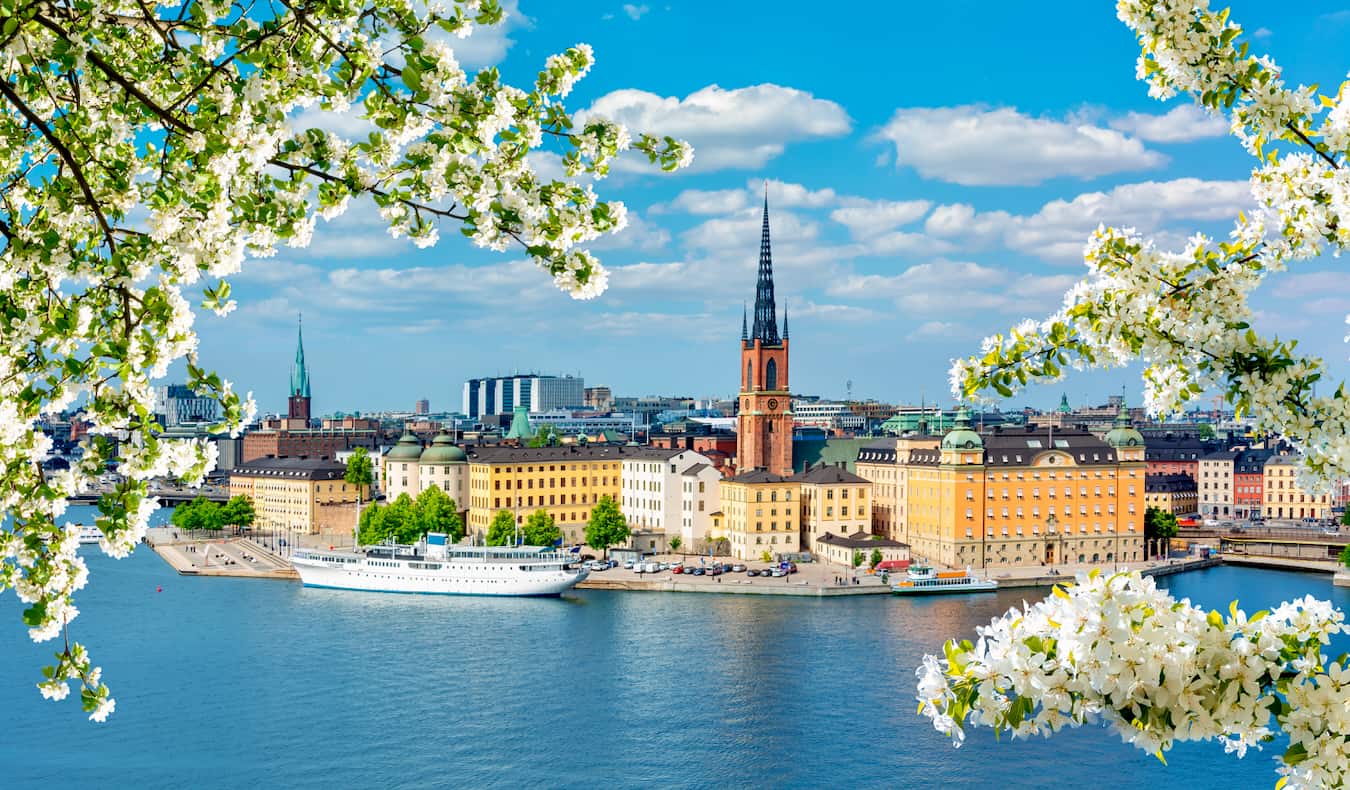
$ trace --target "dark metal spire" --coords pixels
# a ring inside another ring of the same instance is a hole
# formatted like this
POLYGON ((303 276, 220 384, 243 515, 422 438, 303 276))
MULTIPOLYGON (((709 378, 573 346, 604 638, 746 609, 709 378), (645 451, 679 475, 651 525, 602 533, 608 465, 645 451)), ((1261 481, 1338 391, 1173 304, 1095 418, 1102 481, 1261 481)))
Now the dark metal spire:
POLYGON ((751 339, 760 341, 765 345, 778 345, 780 341, 776 319, 768 211, 767 186, 766 181, 763 215, 761 246, 759 260, 755 314, 751 339))
POLYGON ((784 340, 789 340, 788 307, 785 303, 784 314, 784 319, 782 336, 784 340))
POLYGON ((747 307, 743 302, 743 311, 742 334, 741 338, 743 342, 749 338, 748 330, 747 307))

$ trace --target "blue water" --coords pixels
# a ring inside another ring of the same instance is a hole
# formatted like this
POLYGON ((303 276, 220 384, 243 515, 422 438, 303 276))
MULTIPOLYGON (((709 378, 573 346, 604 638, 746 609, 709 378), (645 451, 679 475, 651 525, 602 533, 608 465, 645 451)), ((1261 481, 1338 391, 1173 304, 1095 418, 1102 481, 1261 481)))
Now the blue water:
MULTIPOLYGON (((50 646, 28 642, 11 593, 0 610, 0 763, 4 787, 339 788, 664 786, 861 787, 1049 787, 1063 782, 1108 781, 1115 787, 1167 782, 1194 787, 1272 787, 1274 749, 1236 760, 1214 745, 1179 745, 1165 767, 1095 726, 1044 740, 996 743, 987 731, 973 732, 959 751, 915 713, 913 668, 947 636, 964 635, 1024 597, 1020 590, 975 597, 900 599, 882 596, 837 600, 584 591, 555 600, 399 596, 320 590, 278 581, 180 578, 147 549, 121 562, 91 551, 92 584, 80 595, 76 636, 91 647, 117 697, 117 712, 104 726, 87 722, 74 699, 51 704, 32 687, 50 646)), ((1220 608, 1240 596, 1248 611, 1311 592, 1350 607, 1350 596, 1319 576, 1220 567, 1172 578, 1174 592, 1220 608)))

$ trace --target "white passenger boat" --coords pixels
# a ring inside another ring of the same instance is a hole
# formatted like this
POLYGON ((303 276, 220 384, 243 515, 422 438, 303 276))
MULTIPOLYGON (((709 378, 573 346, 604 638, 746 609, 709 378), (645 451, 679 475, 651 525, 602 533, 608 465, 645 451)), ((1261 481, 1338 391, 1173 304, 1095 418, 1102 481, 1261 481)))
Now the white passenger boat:
POLYGON ((997 590, 998 582, 992 579, 975 577, 970 570, 937 572, 929 566, 914 566, 909 568, 905 579, 891 585, 893 593, 903 595, 938 594, 973 592, 987 592, 997 590))
POLYGON ((516 596, 556 596, 572 588, 589 575, 576 554, 560 552, 552 547, 519 546, 503 547, 447 545, 445 534, 432 533, 414 546, 394 545, 370 546, 358 551, 297 550, 290 559, 305 586, 382 592, 516 596))
POLYGON ((94 526, 82 525, 79 529, 78 541, 80 545, 96 544, 100 542, 104 536, 100 529, 94 526))

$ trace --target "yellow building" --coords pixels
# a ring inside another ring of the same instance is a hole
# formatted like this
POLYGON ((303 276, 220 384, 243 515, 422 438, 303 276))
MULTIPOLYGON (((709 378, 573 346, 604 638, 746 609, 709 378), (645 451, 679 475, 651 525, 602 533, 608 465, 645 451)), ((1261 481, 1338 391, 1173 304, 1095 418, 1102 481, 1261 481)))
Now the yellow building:
POLYGON ((1145 480, 1145 508, 1152 507, 1179 516, 1197 514, 1199 503, 1196 480, 1189 475, 1181 473, 1148 475, 1145 480))
POLYGON ((1262 510, 1266 519, 1287 520, 1299 520, 1310 518, 1322 520, 1330 517, 1331 498, 1326 494, 1312 494, 1298 486, 1296 472, 1301 460, 1297 455, 1273 455, 1264 464, 1262 510))
POLYGON ((800 541, 800 483, 790 476, 783 476, 759 469, 719 481, 723 532, 729 539, 731 556, 748 560, 760 560, 766 552, 772 556, 784 553, 795 553, 805 550, 800 541))
POLYGON ((621 465, 626 455, 641 448, 569 445, 565 446, 534 448, 503 446, 482 446, 468 448, 468 532, 477 538, 485 537, 495 513, 503 509, 511 511, 521 525, 529 515, 542 508, 553 517, 566 543, 575 544, 584 542, 584 529, 593 506, 605 495, 618 502, 621 494, 621 465))
POLYGON ((800 513, 801 525, 800 544, 804 550, 819 551, 816 540, 825 535, 848 536, 858 533, 870 534, 873 526, 872 509, 872 482, 839 466, 822 465, 794 475, 792 479, 800 484, 800 513))
POLYGON ((345 465, 328 458, 266 457, 246 462, 231 470, 229 488, 231 496, 247 496, 252 500, 256 515, 254 527, 261 530, 274 529, 295 530, 311 534, 323 531, 349 531, 353 526, 358 487, 344 481, 345 465))
POLYGON ((955 428, 944 436, 938 449, 911 449, 907 462, 906 524, 900 529, 915 556, 953 567, 978 567, 1109 563, 1142 559, 1145 467, 1144 444, 1123 409, 1114 429, 1102 441, 1085 432, 1030 428, 994 431, 983 436, 971 430, 969 412, 961 408, 955 428))
POLYGON ((871 531, 894 541, 904 543, 908 541, 907 519, 908 488, 913 454, 918 451, 937 451, 942 437, 921 434, 879 441, 860 450, 855 466, 858 475, 873 483, 873 523, 871 531))

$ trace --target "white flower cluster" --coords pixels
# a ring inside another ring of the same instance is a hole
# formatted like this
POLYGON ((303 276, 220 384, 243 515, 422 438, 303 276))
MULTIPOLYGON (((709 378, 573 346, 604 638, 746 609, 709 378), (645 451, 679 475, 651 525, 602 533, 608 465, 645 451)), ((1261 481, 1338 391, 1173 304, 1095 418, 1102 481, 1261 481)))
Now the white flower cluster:
MULTIPOLYGON (((252 398, 198 364, 192 300, 224 316, 235 307, 228 281, 248 260, 309 244, 319 219, 335 219, 357 198, 374 199, 394 234, 426 247, 438 241, 441 221, 458 221, 475 244, 499 250, 519 243, 560 288, 582 300, 604 292, 608 274, 581 245, 626 226, 626 210, 574 180, 544 182, 527 158, 549 138, 564 147, 568 172, 603 176, 614 157, 632 147, 666 170, 689 164, 688 144, 644 134, 636 143, 621 125, 595 118, 577 131, 560 101, 591 68, 595 54, 584 44, 548 59, 532 91, 503 85, 495 69, 467 75, 441 31, 459 36, 502 19, 497 2, 409 3, 403 0, 321 4, 296 15, 287 5, 211 1, 182 14, 176 4, 34 4, 6 23, 0 49, 0 159, 0 304, 0 507, 14 525, 0 534, 0 590, 16 590, 33 640, 61 638, 78 613, 71 599, 88 578, 70 529, 58 523, 67 499, 115 464, 124 480, 100 502, 104 552, 123 557, 140 541, 158 504, 149 494, 149 481, 167 477, 194 485, 215 465, 215 443, 166 439, 153 414, 153 384, 180 360, 186 361, 189 387, 222 404, 222 429, 237 434, 257 413, 252 398), (79 404, 83 458, 67 473, 43 474, 51 444, 38 423, 79 404), (295 128, 298 109, 315 107, 340 113, 355 105, 376 130, 357 140, 318 128, 295 128)), ((39 688, 47 698, 61 699, 78 678, 82 705, 95 721, 108 717, 115 704, 84 648, 67 641, 39 688)))
POLYGON ((1066 367, 1110 367, 1143 360, 1146 405, 1152 414, 1171 414, 1211 389, 1219 388, 1239 411, 1255 417, 1258 430, 1287 437, 1302 451, 1301 484, 1315 490, 1350 474, 1350 400, 1333 393, 1318 398, 1314 386, 1324 374, 1323 361, 1296 353, 1293 343, 1262 338, 1250 329, 1249 296, 1268 274, 1281 271, 1290 263, 1328 252, 1339 254, 1350 242, 1350 172, 1345 165, 1350 133, 1350 82, 1333 97, 1318 97, 1308 88, 1287 89, 1274 62, 1246 54, 1239 27, 1223 12, 1210 12, 1206 0, 1119 0, 1118 16, 1137 33, 1142 49, 1137 72, 1158 99, 1187 93, 1213 113, 1229 112, 1234 133, 1261 162, 1250 174, 1256 210, 1238 218, 1228 240, 1217 241, 1196 235, 1181 252, 1162 251, 1130 229, 1098 228, 1084 250, 1089 275, 1066 295, 1062 309, 1044 321, 1028 323, 986 340, 980 356, 954 362, 949 377, 958 398, 991 388, 1005 397, 1030 382, 1058 379, 1066 367))
POLYGON ((1112 727, 1122 739, 1159 758, 1177 741, 1220 740, 1238 756, 1271 740, 1278 727, 1291 741, 1279 770, 1289 788, 1340 787, 1350 774, 1346 743, 1350 736, 1350 678, 1344 659, 1330 660, 1321 653, 1332 635, 1345 631, 1342 612, 1310 597, 1248 616, 1233 603, 1227 617, 1216 611, 1205 612, 1185 599, 1178 601, 1137 573, 1098 574, 1080 574, 1075 583, 1038 603, 1015 608, 978 630, 977 642, 947 643, 944 658, 927 655, 917 671, 920 710, 959 747, 966 726, 985 726, 1011 733, 1013 737, 1047 736, 1063 728, 1098 722, 1112 727))

